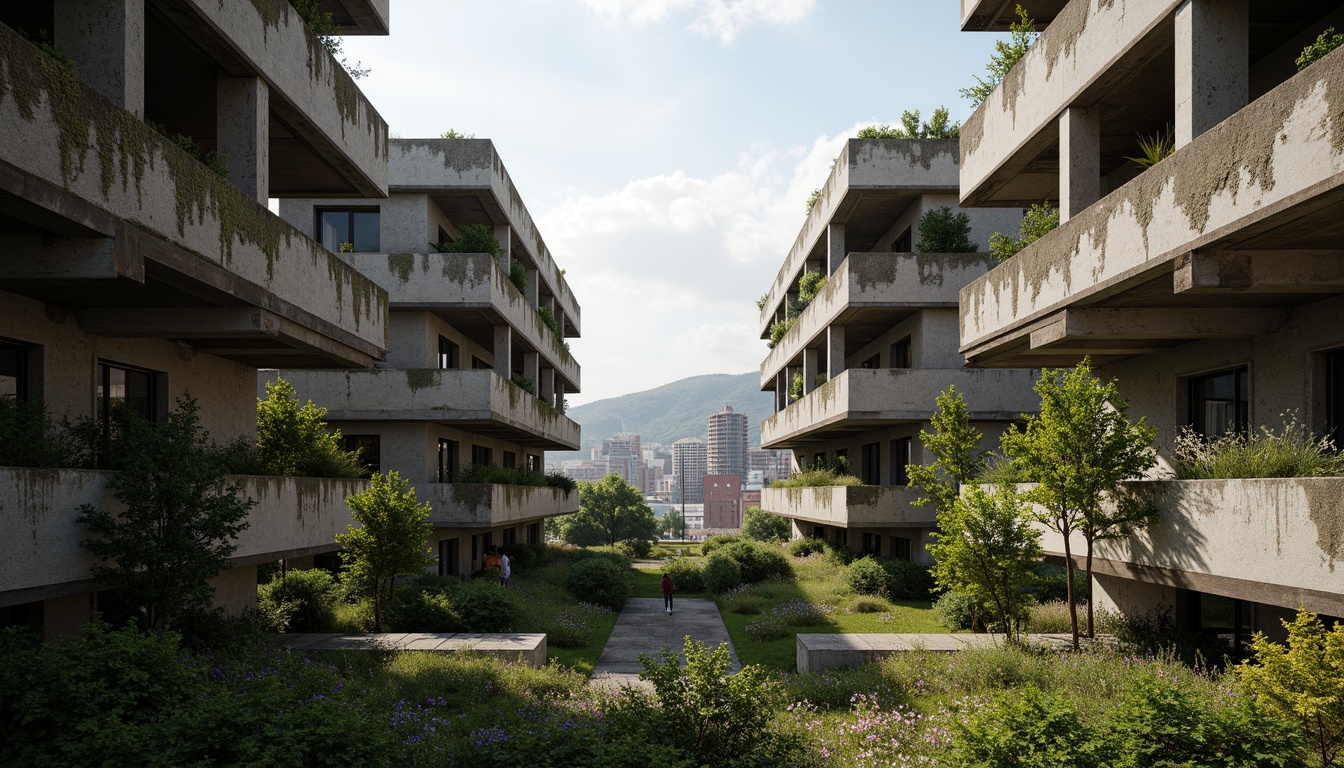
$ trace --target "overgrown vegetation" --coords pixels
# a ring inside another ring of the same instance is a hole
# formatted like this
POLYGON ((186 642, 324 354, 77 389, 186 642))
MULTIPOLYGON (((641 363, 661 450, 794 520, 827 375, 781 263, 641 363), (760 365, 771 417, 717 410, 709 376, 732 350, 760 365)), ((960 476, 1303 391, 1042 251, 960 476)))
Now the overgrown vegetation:
POLYGON ((1305 47, 1295 62, 1298 72, 1302 71, 1334 50, 1344 44, 1344 33, 1336 33, 1334 27, 1329 27, 1320 34, 1312 43, 1305 47))
POLYGON ((644 501, 641 492, 614 473, 596 483, 579 483, 580 508, 577 513, 559 518, 555 524, 557 535, 565 542, 579 546, 612 545, 625 541, 651 542, 657 539, 658 524, 651 509, 644 501))
POLYGON ((68 430, 60 427, 51 417, 43 401, 0 397, 0 466, 21 467, 64 467, 73 465, 78 451, 68 430))
POLYGON ((282 378, 265 384, 266 398, 257 400, 257 441, 255 468, 257 474, 288 476, 353 478, 365 476, 367 470, 357 452, 343 450, 342 436, 339 430, 328 431, 326 420, 327 408, 317 406, 310 400, 300 406, 295 389, 291 383, 282 378))
POLYGON ((522 374, 515 374, 510 377, 510 382, 530 395, 536 396, 535 383, 530 377, 522 374))
POLYGON ((208 151, 191 137, 185 134, 172 132, 163 125, 152 120, 145 120, 146 125, 183 151, 211 170, 215 174, 224 179, 228 179, 228 170, 224 157, 215 152, 208 151))
POLYGON ((457 239, 453 242, 429 243, 430 247, 439 253, 481 253, 491 255, 497 259, 503 257, 503 248, 490 227, 484 224, 464 224, 459 226, 457 239))
POLYGON ((814 300, 827 282, 828 276, 820 272, 814 272, 808 271, 799 277, 799 304, 798 313, 814 300))
POLYGON ((1287 421, 1278 433, 1262 425, 1259 432, 1238 433, 1232 432, 1216 437, 1205 437, 1186 426, 1178 432, 1174 447, 1173 467, 1179 479, 1219 479, 1297 477, 1344 477, 1344 453, 1338 452, 1329 438, 1316 436, 1297 420, 1295 414, 1285 414, 1287 421))
POLYGON ((780 543, 788 540, 792 533, 792 524, 789 519, 764 510, 759 507, 753 506, 747 508, 743 516, 743 522, 741 530, 742 535, 748 539, 770 543, 780 543))
POLYGON ((767 344, 769 349, 773 349, 788 332, 793 326, 796 321, 796 316, 791 316, 783 320, 772 323, 769 328, 769 340, 767 344))
POLYGON ((1175 151, 1175 142, 1172 124, 1168 124, 1163 130, 1150 136, 1138 136, 1137 145, 1140 153, 1139 157, 1125 157, 1145 169, 1150 168, 1170 156, 1175 151))
POLYGON ((986 77, 975 76, 976 84, 961 90, 960 94, 971 102, 972 108, 978 108, 1003 80, 1015 64, 1024 56, 1037 37, 1035 24, 1020 4, 1015 9, 1018 20, 1010 25, 1010 39, 995 41, 995 48, 986 67, 986 77))
POLYGON ((454 476, 453 482, 468 484, 477 483, 530 486, 535 487, 554 487, 568 492, 576 489, 577 484, 573 479, 558 473, 545 474, 515 467, 508 468, 487 464, 468 464, 461 466, 454 476))
POLYGON ((466 134, 451 128, 441 133, 440 138, 445 139, 475 139, 475 134, 466 134))
POLYGON ((973 253, 979 249, 970 240, 971 226, 969 216, 963 212, 953 212, 948 205, 928 210, 922 214, 917 224, 920 239, 915 244, 915 252, 920 253, 973 253))
POLYGON ((322 11, 320 0, 289 0, 290 3, 318 38, 322 46, 354 80, 358 80, 368 75, 371 70, 362 66, 362 62, 350 63, 343 55, 343 40, 336 32, 336 27, 331 13, 322 11))
POLYGON ((883 125, 866 126, 858 132, 857 138, 864 139, 944 139, 959 138, 960 123, 950 121, 950 114, 946 107, 940 106, 933 111, 930 120, 921 123, 919 110, 903 111, 899 126, 883 125))
POLYGON ((806 212, 809 216, 821 198, 822 190, 818 188, 811 192, 806 202, 806 212))
POLYGON ((773 481, 771 488, 793 488, 839 486, 863 486, 863 481, 858 477, 848 474, 842 469, 831 467, 817 467, 802 470, 785 479, 773 481))
POLYGON ((996 232, 991 235, 988 248, 1001 262, 1007 260, 1059 226, 1059 210, 1046 202, 1039 204, 1033 204, 1026 212, 1022 220, 1019 234, 1016 238, 996 232))

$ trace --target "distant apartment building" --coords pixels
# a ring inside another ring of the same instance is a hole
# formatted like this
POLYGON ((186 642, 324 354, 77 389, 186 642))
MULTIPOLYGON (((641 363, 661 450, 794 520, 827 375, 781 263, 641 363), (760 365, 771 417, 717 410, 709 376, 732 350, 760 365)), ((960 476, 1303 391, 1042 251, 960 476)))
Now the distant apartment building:
POLYGON ((674 484, 673 502, 701 503, 703 499, 703 482, 706 471, 706 447, 703 441, 693 438, 685 438, 674 442, 672 449, 673 476, 674 484))
POLYGON ((706 474, 703 482, 704 528, 720 530, 736 530, 741 528, 743 492, 741 476, 732 474, 706 474))
MULTIPOLYGON (((209 2, 84 2, 33 0, 0 4, 0 48, 4 49, 0 124, 0 397, 43 402, 54 417, 100 417, 120 403, 151 422, 164 420, 184 394, 197 399, 201 425, 215 441, 256 439, 256 370, 283 361, 294 368, 368 369, 387 356, 387 292, 311 238, 309 227, 295 228, 266 209, 269 197, 331 195, 376 203, 387 195, 387 124, 309 27, 287 3, 209 2), (66 68, 19 30, 46 35, 75 66, 66 68), (184 152, 182 137, 215 157, 184 152)), ((68 469, 0 468, 0 505, 8 532, 0 546, 0 625, 26 625, 50 637, 72 631, 97 613, 120 623, 115 593, 102 591, 89 572, 94 559, 78 544, 88 534, 75 523, 81 504, 111 507, 110 472, 68 469)), ((364 481, 246 476, 237 480, 256 503, 225 570, 213 582, 216 602, 233 613, 256 604, 257 563, 329 553, 351 518, 344 498, 366 487, 364 481)), ((340 34, 387 34, 388 0, 345 0, 331 5, 340 34)))
POLYGON ((601 454, 606 460, 608 474, 616 474, 629 484, 641 489, 644 487, 645 468, 641 443, 641 435, 625 433, 604 439, 601 449, 601 454))
POLYGON ((706 468, 707 473, 714 474, 745 476, 748 470, 748 420, 746 414, 734 411, 731 405, 725 405, 723 410, 708 417, 707 463, 706 468))
POLYGON ((792 520, 795 536, 816 536, 870 554, 926 561, 929 535, 936 525, 932 506, 912 507, 919 493, 907 487, 906 464, 931 462, 918 439, 920 429, 929 429, 937 395, 951 384, 966 398, 974 425, 985 434, 988 448, 1011 420, 1039 406, 1032 389, 1036 374, 1029 370, 974 370, 965 368, 957 349, 958 289, 989 271, 997 260, 987 253, 915 253, 922 238, 919 221, 926 212, 946 207, 969 216, 971 242, 984 245, 993 231, 1016 231, 1021 211, 962 211, 958 205, 958 140, 852 139, 846 143, 765 299, 760 317, 761 338, 777 337, 761 366, 761 388, 774 394, 775 414, 761 423, 761 444, 764 449, 788 449, 799 468, 845 460, 850 473, 862 479, 864 486, 761 489, 761 508, 792 520), (811 272, 825 278, 825 283, 806 307, 800 296, 804 277, 811 272))
POLYGON ((580 426, 565 415, 565 394, 579 391, 580 370, 564 339, 579 336, 580 309, 492 142, 484 139, 393 139, 387 144, 389 199, 378 202, 336 197, 281 200, 280 214, 296 228, 308 232, 348 263, 387 292, 390 304, 387 365, 371 371, 308 371, 285 369, 270 373, 292 381, 300 397, 326 405, 331 425, 341 430, 350 448, 359 448, 372 471, 397 471, 412 482, 420 501, 431 503, 432 546, 439 574, 466 576, 480 568, 491 545, 544 542, 546 519, 578 510, 578 494, 547 486, 505 484, 466 470, 493 467, 542 473, 547 450, 578 450, 580 426), (499 253, 460 253, 453 248, 467 226, 484 227, 498 241, 499 253))
MULTIPOLYGON (((1344 127, 1334 95, 1344 88, 1344 50, 1336 50, 1298 73, 1295 60, 1325 29, 1344 27, 1339 3, 1252 4, 1246 0, 1129 1, 1071 0, 1030 6, 1043 34, 962 128, 960 192, 963 205, 1021 207, 1045 199, 1059 202, 1060 226, 960 290, 960 353, 985 373, 1001 367, 1071 366, 1086 355, 1157 432, 1157 450, 1167 460, 1182 428, 1206 436, 1281 430, 1291 417, 1340 444, 1344 429, 1344 262, 1339 253, 1339 223, 1344 216, 1344 127), (1175 152, 1146 170, 1133 162, 1137 139, 1172 131, 1175 152)), ((1343 478, 1297 478, 1152 481, 1161 517, 1148 531, 1097 545, 1093 593, 1098 605, 1135 615, 1167 610, 1182 626, 1244 641, 1256 630, 1281 634, 1278 620, 1301 607, 1332 616, 1344 616, 1343 478)), ((963 2, 963 29, 1001 29, 1003 2, 963 2)), ((1046 553, 1062 559, 1063 540, 1046 530, 1046 553)))
POLYGON ((553 468, 554 471, 569 477, 577 482, 599 482, 606 477, 608 467, 606 461, 588 460, 567 460, 560 463, 553 468))
POLYGON ((748 453, 748 473, 761 472, 761 484, 767 485, 777 480, 787 479, 792 473, 792 455, 790 451, 780 450, 750 449, 748 453))

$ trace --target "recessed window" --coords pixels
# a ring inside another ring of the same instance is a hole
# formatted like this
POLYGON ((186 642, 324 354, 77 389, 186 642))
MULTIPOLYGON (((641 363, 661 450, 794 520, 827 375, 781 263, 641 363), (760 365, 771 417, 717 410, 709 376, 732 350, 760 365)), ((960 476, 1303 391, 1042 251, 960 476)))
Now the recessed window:
POLYGON ((894 239, 891 248, 891 252, 902 253, 908 253, 912 251, 912 230, 908 227, 900 236, 894 239))
POLYGON ((505 468, 516 468, 517 464, 517 454, 513 451, 503 451, 502 462, 502 466, 505 468))
POLYGON ((28 345, 0 340, 0 398, 24 400, 28 399, 28 345))
POLYGON ((450 341, 442 336, 438 336, 438 369, 457 369, 459 366, 460 351, 458 345, 450 341))
POLYGON ((455 537, 438 541, 438 576, 454 576, 459 574, 460 566, 460 539, 455 537))
POLYGON ((881 458, 880 443, 872 443, 861 446, 861 476, 864 483, 868 485, 881 485, 880 468, 881 458))
POLYGON ((881 535, 865 532, 862 535, 862 553, 868 555, 881 556, 881 535))
POLYGON ((128 411, 147 421, 157 420, 157 376, 154 372, 108 363, 99 363, 96 397, 105 426, 114 405, 124 406, 128 411))
POLYGON ((472 368, 480 370, 491 369, 493 368, 493 366, 480 358, 473 355, 472 360, 472 368))
POLYGON ((531 454, 526 454, 526 469, 530 472, 540 472, 542 469, 540 456, 531 454))
POLYGON ((890 367, 898 369, 912 368, 911 343, 911 339, 907 337, 891 345, 890 350, 890 367))
POLYGON ((909 561, 911 558, 911 540, 907 538, 894 536, 890 537, 891 551, 891 557, 901 560, 909 561))
POLYGON ((472 464, 480 466, 491 465, 493 462, 493 452, 491 448, 478 445, 472 445, 472 464))
POLYGON ((317 214, 318 241, 331 252, 341 252, 343 243, 349 244, 344 250, 358 252, 375 253, 380 251, 380 211, 375 208, 361 208, 357 209, 318 209, 317 214))
POLYGON ((1199 434, 1211 437, 1217 437, 1230 432, 1244 433, 1249 427, 1248 369, 1242 368, 1189 379, 1189 424, 1199 434))
POLYGON ((455 481, 459 470, 459 442, 441 437, 438 441, 438 483, 450 483, 455 481))
POLYGON ((365 466, 366 476, 370 476, 381 471, 381 451, 379 435, 343 435, 344 450, 354 452, 358 455, 360 462, 365 466))
POLYGON ((909 481, 907 467, 911 462, 912 442, 910 438, 901 438, 890 441, 891 457, 890 476, 892 485, 899 486, 909 486, 909 481))

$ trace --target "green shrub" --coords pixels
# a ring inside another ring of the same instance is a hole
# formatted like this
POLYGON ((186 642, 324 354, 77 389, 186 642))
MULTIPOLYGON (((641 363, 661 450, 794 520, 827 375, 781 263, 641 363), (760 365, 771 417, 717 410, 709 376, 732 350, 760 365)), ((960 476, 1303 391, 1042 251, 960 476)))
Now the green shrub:
POLYGON ((1319 437, 1308 430, 1290 415, 1283 429, 1277 434, 1263 425, 1258 433, 1229 433, 1219 437, 1205 438, 1187 427, 1179 432, 1175 441, 1173 466, 1180 479, 1217 479, 1295 477, 1344 477, 1344 452, 1339 452, 1329 439, 1319 437))
POLYGON ((807 213, 809 216, 817 203, 821 199, 822 190, 820 188, 812 190, 805 204, 807 213))
POLYGON ((754 506, 747 508, 744 514, 741 535, 747 539, 771 543, 778 543, 788 541, 792 533, 792 525, 790 520, 754 506))
POLYGON ((1019 20, 1010 25, 1010 39, 996 41, 995 48, 986 67, 986 78, 975 77, 976 83, 972 86, 958 91, 962 96, 970 101, 973 108, 978 108, 1003 80, 1016 63, 1025 55, 1035 40, 1037 35, 1034 22, 1020 4, 1015 8, 1019 20))
MULTIPOLYGON (((1034 597, 1038 603, 1044 603, 1067 600, 1067 572, 1063 567, 1049 564, 1043 564, 1036 568, 1037 582, 1034 588, 1034 597)), ((1087 602, 1090 598, 1090 584, 1086 576, 1086 571, 1075 568, 1074 577, 1075 596, 1079 602, 1087 602)))
POLYGON ((933 608, 940 621, 949 629, 955 631, 979 628, 983 610, 971 597, 962 594, 951 592, 945 592, 934 601, 933 608))
POLYGON ((451 596, 452 604, 461 619, 464 632, 505 632, 513 630, 523 612, 517 593, 500 585, 496 577, 492 574, 486 577, 474 579, 463 583, 454 590, 451 596))
POLYGON ((321 569, 295 569, 273 577, 271 581, 258 589, 258 606, 265 612, 287 610, 286 630, 292 632, 330 632, 334 629, 336 605, 340 598, 340 588, 334 576, 328 571, 321 569))
POLYGON ((260 474, 292 476, 352 478, 365 476, 369 471, 357 452, 344 451, 339 430, 328 431, 325 420, 327 409, 316 405, 310 400, 300 407, 294 386, 284 379, 265 383, 266 398, 257 402, 257 437, 256 460, 260 474))
POLYGON ((459 227, 457 241, 450 243, 430 243, 438 253, 483 253, 499 258, 503 256, 503 248, 489 226, 482 224, 464 224, 459 227))
POLYGON ((442 633, 466 631, 466 627, 454 604, 453 596, 448 592, 407 585, 397 587, 387 613, 387 621, 390 632, 419 632, 442 633))
POLYGON ((525 469, 516 467, 510 468, 486 464, 468 464, 458 468, 453 482, 468 484, 472 483, 516 485, 540 487, 548 485, 547 476, 538 472, 531 472, 525 469))
POLYGON ((1059 211, 1047 202, 1030 206, 1022 220, 1019 236, 1015 238, 996 232, 992 234, 989 243, 989 249, 1001 262, 1007 260, 1055 228, 1059 225, 1059 211))
POLYGON ((935 587, 930 565, 897 559, 885 559, 880 562, 887 574, 887 591, 889 599, 898 600, 917 601, 928 600, 935 587))
POLYGON ((827 548, 826 542, 820 538, 812 537, 807 537, 792 541, 787 545, 787 550, 790 555, 796 557, 807 557, 813 554, 824 553, 827 548))
POLYGON ((960 124, 950 121, 950 112, 946 107, 942 106, 935 109, 929 121, 921 122, 919 110, 903 110, 899 126, 881 125, 866 126, 858 131, 857 138, 864 139, 939 139, 958 138, 960 124))
POLYGON ((72 466, 75 462, 75 447, 68 432, 58 428, 49 415, 44 402, 39 400, 23 400, 0 396, 0 466, 25 467, 47 467, 52 468, 72 466))
POLYGON ((811 468, 794 474, 783 480, 777 480, 772 483, 772 488, 828 487, 826 486, 863 486, 862 480, 855 476, 844 473, 833 468, 811 468))
POLYGON ((953 719, 952 747, 944 764, 958 768, 979 768, 983 766, 1018 766, 1022 768, 1092 768, 1100 763, 1094 732, 1080 716, 1073 704, 1064 696, 1042 694, 1039 689, 1031 686, 1017 691, 997 694, 989 707, 975 710, 965 719, 953 719))
POLYGON ((890 610, 891 606, 883 600, 872 596, 864 596, 854 599, 850 604, 850 610, 857 613, 878 613, 890 610))
POLYGON ((545 484, 549 487, 557 488, 568 493, 576 491, 578 486, 576 481, 572 478, 566 475, 558 473, 545 474, 545 484))
POLYGON ((715 552, 709 556, 704 567, 704 580, 706 588, 713 593, 722 594, 742 583, 742 569, 739 563, 724 553, 715 552))
POLYGON ((617 543, 623 550, 627 557, 642 559, 647 558, 653 547, 653 542, 645 539, 628 539, 617 543))
POLYGON ((857 594, 868 595, 885 595, 889 593, 887 585, 888 579, 887 571, 878 560, 870 556, 866 556, 852 562, 846 569, 844 577, 846 585, 857 594))
POLYGON ((591 557, 575 561, 567 570, 565 578, 565 588, 577 599, 602 605, 617 611, 622 608, 632 589, 627 571, 618 567, 609 559, 598 557, 591 557))
POLYGON ((731 612, 737 614, 753 614, 760 613, 765 606, 766 598, 760 593, 755 585, 748 585, 742 584, 723 593, 722 600, 724 606, 731 612))
POLYGON ((953 213, 950 207, 944 206, 926 211, 919 220, 917 226, 920 239, 915 245, 916 253, 975 253, 978 249, 970 239, 971 226, 968 215, 961 212, 953 213))
POLYGON ((759 642, 767 642, 784 638, 789 635, 788 629, 779 617, 770 615, 765 615, 753 622, 746 624, 743 628, 744 633, 750 638, 759 642))
POLYGON ((769 335, 768 348, 773 349, 792 327, 796 321, 796 316, 794 317, 789 317, 783 320, 772 323, 769 328, 769 335))
POLYGON ((623 547, 607 546, 594 546, 577 550, 574 560, 582 560, 592 558, 599 558, 607 560, 623 572, 627 571, 631 566, 631 562, 623 547))
POLYGON ((805 307, 813 301, 827 282, 827 276, 819 272, 805 272, 799 279, 799 303, 805 307))
POLYGON ((794 573, 787 558, 781 551, 769 545, 748 541, 738 541, 728 545, 721 550, 723 554, 737 562, 740 567, 742 581, 746 583, 756 583, 772 579, 782 579, 791 577, 794 573))
POLYGON ((663 566, 663 572, 671 576, 676 592, 695 593, 705 592, 706 587, 701 566, 692 559, 684 557, 677 557, 666 561, 663 566))
POLYGON ((1315 41, 1304 48, 1300 55, 1295 62, 1298 72, 1303 70, 1340 46, 1344 44, 1344 34, 1335 34, 1335 27, 1329 27, 1318 36, 1315 41))
POLYGON ((736 534, 731 534, 727 535, 715 535, 707 537, 704 541, 701 548, 701 555, 706 557, 719 549, 727 545, 746 540, 743 536, 736 534))
POLYGON ((824 556, 826 561, 835 565, 843 567, 849 565, 857 557, 857 553, 842 544, 832 541, 825 542, 824 556))

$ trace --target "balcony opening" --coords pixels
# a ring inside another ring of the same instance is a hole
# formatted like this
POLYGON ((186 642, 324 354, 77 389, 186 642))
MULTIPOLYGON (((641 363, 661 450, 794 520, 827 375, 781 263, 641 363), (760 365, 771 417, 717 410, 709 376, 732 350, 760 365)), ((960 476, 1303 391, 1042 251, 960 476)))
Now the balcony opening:
POLYGON ((890 556, 895 559, 908 561, 911 560, 911 546, 912 542, 909 538, 890 536, 890 556))
POLYGON ((543 522, 528 523, 527 530, 527 542, 530 547, 540 547, 543 543, 543 522))
POLYGON ((907 466, 912 463, 912 438, 901 438, 890 441, 891 458, 890 463, 890 484, 896 486, 909 486, 907 466))
POLYGON ((891 345, 890 350, 890 363, 889 367, 895 369, 907 369, 912 367, 912 357, 911 338, 907 337, 891 345))
POLYGON ((438 576, 455 576, 460 574, 460 538, 455 537, 438 541, 438 576))
POLYGON ((861 446, 861 478, 866 485, 881 485, 880 471, 881 467, 881 458, 880 443, 875 442, 861 446))
POLYGON ((890 250, 895 253, 908 253, 912 252, 912 229, 907 227, 904 232, 893 240, 890 250))
POLYGON ((438 483, 451 483, 455 481, 458 475, 460 467, 459 457, 460 445, 457 441, 442 438, 438 438, 438 483))
POLYGON ((493 450, 489 447, 477 445, 472 445, 472 464, 478 466, 487 466, 493 464, 493 450))
POLYGON ((881 556, 881 535, 867 532, 862 533, 862 554, 866 555, 881 556))
POLYGON ((542 471, 542 464, 540 456, 532 454, 526 454, 526 470, 529 472, 538 473, 542 471))
POLYGON ((381 471, 381 458, 380 435, 347 435, 343 436, 344 450, 356 453, 366 472, 366 478, 381 471))
POLYGON ((29 374, 29 345, 0 339, 0 398, 23 401, 30 399, 29 374))
POLYGON ((1218 437, 1228 433, 1245 433, 1249 427, 1248 368, 1241 368, 1188 379, 1188 423, 1198 433, 1207 437, 1218 437))
POLYGON ((438 368, 444 370, 457 369, 460 364, 460 350, 458 345, 450 341, 442 336, 438 336, 438 359, 437 357, 438 368))
POLYGON ((380 251, 380 210, 376 207, 355 208, 316 208, 316 239, 328 250, 334 253, 347 252, 375 253, 380 251))

